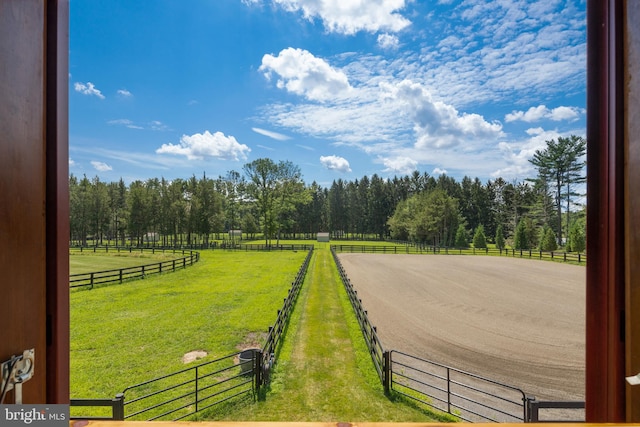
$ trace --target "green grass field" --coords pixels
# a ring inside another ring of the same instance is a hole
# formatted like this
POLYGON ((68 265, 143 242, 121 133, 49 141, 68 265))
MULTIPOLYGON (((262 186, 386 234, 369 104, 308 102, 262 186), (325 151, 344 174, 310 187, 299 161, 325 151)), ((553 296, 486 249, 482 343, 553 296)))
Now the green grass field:
MULTIPOLYGON (((201 262, 181 271, 71 295, 71 398, 110 398, 128 386, 182 369, 181 357, 190 350, 206 350, 210 355, 188 366, 225 356, 247 346, 260 346, 306 253, 302 252, 255 252, 201 251, 201 262)), ((281 348, 270 388, 265 397, 256 401, 249 397, 233 400, 196 415, 197 420, 362 421, 420 421, 447 420, 405 401, 395 402, 384 394, 348 299, 326 244, 310 242, 317 248, 281 348)), ((101 269, 103 259, 95 258, 101 269)))
POLYGON ((451 421, 451 417, 438 415, 401 399, 391 399, 385 396, 346 292, 339 278, 338 272, 326 244, 316 244, 316 250, 290 323, 279 357, 272 383, 265 399, 251 404, 242 401, 220 408, 215 408, 198 416, 199 420, 305 421, 328 422, 348 421, 353 422, 416 422, 451 421))
POLYGON ((245 345, 259 344, 273 321, 306 254, 302 252, 242 252, 202 251, 200 263, 179 272, 152 276, 144 279, 82 292, 72 292, 70 296, 71 311, 71 398, 111 398, 128 386, 185 368, 181 358, 185 353, 196 350, 206 350, 209 354, 202 362, 235 352, 245 345))

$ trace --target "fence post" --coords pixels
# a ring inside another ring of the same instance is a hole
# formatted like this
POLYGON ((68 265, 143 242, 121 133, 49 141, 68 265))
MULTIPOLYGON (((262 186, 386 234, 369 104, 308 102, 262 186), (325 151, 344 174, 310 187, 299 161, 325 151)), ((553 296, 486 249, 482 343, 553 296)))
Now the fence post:
POLYGON ((119 421, 123 421, 125 419, 124 402, 124 397, 125 397, 123 393, 118 393, 112 401, 112 414, 113 420, 119 421))
POLYGON ((447 366, 446 373, 447 371, 447 411, 450 415, 451 413, 451 385, 450 374, 450 370, 447 366))
POLYGON ((535 397, 531 396, 527 396, 525 399, 525 416, 524 423, 535 423, 539 422, 539 402, 537 402, 535 397))
POLYGON ((199 401, 198 397, 199 389, 199 367, 197 364, 195 367, 195 412, 198 412, 198 405, 199 401))
POLYGON ((263 383, 262 366, 263 355, 262 350, 255 350, 253 353, 254 360, 253 367, 253 377, 256 391, 259 392, 261 387, 263 383))
POLYGON ((93 289, 94 285, 94 272, 92 272, 90 276, 90 289, 93 289))
POLYGON ((392 372, 391 365, 392 361, 391 356, 391 351, 383 351, 383 386, 385 394, 389 394, 391 389, 391 384, 392 380, 391 375, 391 370, 392 372))

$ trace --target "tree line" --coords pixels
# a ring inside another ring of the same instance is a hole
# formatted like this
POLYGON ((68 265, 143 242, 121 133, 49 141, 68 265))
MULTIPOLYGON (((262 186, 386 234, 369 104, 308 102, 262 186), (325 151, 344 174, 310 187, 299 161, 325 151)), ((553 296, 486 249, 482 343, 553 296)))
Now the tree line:
POLYGON ((265 157, 244 165, 242 172, 231 171, 214 179, 206 176, 170 180, 154 178, 125 184, 122 179, 117 182, 104 182, 97 178, 70 176, 70 242, 87 245, 88 238, 100 243, 105 240, 142 245, 150 241, 164 245, 208 245, 211 238, 227 239, 231 230, 239 230, 252 237, 262 237, 268 245, 280 238, 313 238, 318 232, 330 231, 333 238, 368 239, 392 239, 446 247, 467 247, 472 241, 477 248, 492 241, 498 247, 509 245, 517 249, 555 250, 560 244, 573 251, 584 251, 585 207, 575 204, 580 195, 576 190, 583 181, 585 142, 581 137, 571 137, 548 141, 546 149, 537 151, 530 161, 536 168, 537 176, 521 181, 506 182, 502 177, 484 182, 465 176, 460 182, 446 175, 436 177, 416 171, 409 175, 384 179, 376 174, 351 181, 335 180, 328 189, 314 182, 307 186, 298 166, 288 161, 275 162, 265 157))

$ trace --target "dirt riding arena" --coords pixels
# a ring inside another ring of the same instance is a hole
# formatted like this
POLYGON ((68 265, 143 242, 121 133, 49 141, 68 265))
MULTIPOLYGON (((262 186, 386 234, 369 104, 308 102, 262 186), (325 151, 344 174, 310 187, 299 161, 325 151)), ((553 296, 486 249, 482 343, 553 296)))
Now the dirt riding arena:
POLYGON ((386 349, 400 351, 484 376, 519 388, 540 400, 584 400, 585 342, 585 267, 544 261, 503 257, 439 255, 394 255, 341 253, 339 257, 386 349))

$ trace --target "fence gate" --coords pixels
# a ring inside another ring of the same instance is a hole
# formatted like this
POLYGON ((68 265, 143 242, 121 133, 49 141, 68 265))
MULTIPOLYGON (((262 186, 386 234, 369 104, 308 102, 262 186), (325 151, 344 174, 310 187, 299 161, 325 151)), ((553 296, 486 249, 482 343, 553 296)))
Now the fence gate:
POLYGON ((425 404, 433 408, 453 415, 464 421, 471 422, 525 422, 527 418, 527 397, 520 389, 441 364, 422 359, 397 351, 391 351, 389 359, 389 385, 391 390, 406 397, 425 404))

